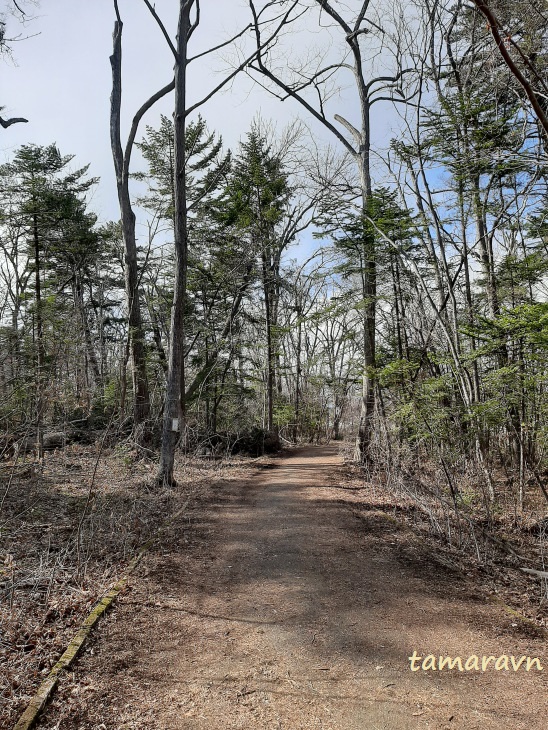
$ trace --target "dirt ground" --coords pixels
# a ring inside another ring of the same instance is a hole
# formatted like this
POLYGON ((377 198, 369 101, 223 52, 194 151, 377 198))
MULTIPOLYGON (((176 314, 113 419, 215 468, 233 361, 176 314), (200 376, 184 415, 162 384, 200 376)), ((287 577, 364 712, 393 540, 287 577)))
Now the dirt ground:
POLYGON ((70 674, 63 679, 56 696, 39 725, 42 729, 147 730, 205 730, 247 728, 275 730, 363 730, 392 730, 422 728, 544 730, 548 707, 548 653, 545 640, 499 607, 488 602, 484 593, 462 574, 446 569, 410 544, 409 531, 375 508, 358 510, 341 484, 340 459, 335 446, 305 448, 278 459, 246 481, 219 483, 212 490, 210 498, 174 524, 161 550, 151 553, 70 674), (413 653, 436 656, 505 655, 538 657, 544 670, 495 671, 492 663, 486 671, 430 670, 411 672, 408 657, 413 653))

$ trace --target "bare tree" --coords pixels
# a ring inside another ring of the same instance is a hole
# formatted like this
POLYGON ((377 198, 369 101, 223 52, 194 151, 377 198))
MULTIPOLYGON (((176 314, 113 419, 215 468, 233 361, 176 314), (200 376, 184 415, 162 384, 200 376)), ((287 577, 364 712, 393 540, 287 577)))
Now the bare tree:
MULTIPOLYGON (((297 1, 291 2, 287 10, 283 10, 274 22, 274 27, 264 40, 260 42, 257 48, 198 101, 187 107, 187 78, 188 68, 191 63, 233 43, 248 31, 248 26, 228 40, 203 52, 197 53, 193 58, 189 54, 189 41, 199 26, 201 18, 200 0, 180 0, 176 44, 172 42, 168 32, 149 0, 143 0, 158 24, 174 57, 175 69, 174 147, 175 151, 174 223, 175 270, 174 295, 171 315, 170 342, 160 461, 157 479, 158 483, 170 486, 174 484, 173 470, 176 445, 180 438, 185 439, 185 377, 184 366, 185 332, 184 311, 186 295, 188 258, 187 194, 185 176, 187 118, 235 78, 261 51, 272 43, 281 28, 291 22, 291 13, 297 1)), ((261 24, 260 13, 256 21, 261 24)))
POLYGON ((110 111, 110 126, 111 146, 115 169, 124 247, 124 262, 125 284, 128 310, 129 346, 132 363, 134 428, 142 423, 149 415, 150 401, 146 364, 146 347, 140 307, 139 280, 135 226, 135 217, 129 192, 129 180, 131 156, 139 124, 146 112, 160 99, 174 89, 173 80, 150 97, 140 108, 134 116, 125 148, 122 148, 121 135, 122 73, 122 36, 123 26, 117 0, 113 0, 116 17, 113 36, 113 52, 110 58, 112 70, 112 89, 110 111))
MULTIPOLYGON (((321 17, 328 16, 330 28, 343 40, 347 48, 340 59, 334 62, 314 63, 313 67, 304 65, 288 78, 277 68, 271 53, 261 49, 263 31, 256 1, 249 0, 257 46, 257 58, 250 68, 274 84, 282 92, 277 94, 281 100, 294 99, 335 136, 354 160, 359 173, 360 189, 359 207, 365 215, 372 192, 371 159, 371 108, 378 101, 407 102, 402 86, 407 69, 403 68, 404 50, 401 46, 401 38, 391 39, 396 69, 391 73, 373 72, 368 58, 366 37, 372 34, 380 43, 374 55, 387 48, 390 33, 379 25, 378 18, 371 13, 371 0, 365 0, 351 8, 346 7, 347 17, 337 10, 334 3, 323 0, 317 0, 312 4, 318 8, 321 17), (356 99, 359 106, 359 121, 355 125, 339 114, 329 115, 327 109, 333 90, 332 86, 337 74, 348 72, 353 76, 356 99), (306 92, 313 92, 312 98, 306 92)), ((362 409, 357 448, 360 460, 367 462, 370 457, 369 450, 375 406, 375 333, 377 286, 376 255, 374 243, 364 237, 363 307, 363 368, 362 409)), ((300 2, 295 9, 296 14, 311 5, 300 2)))

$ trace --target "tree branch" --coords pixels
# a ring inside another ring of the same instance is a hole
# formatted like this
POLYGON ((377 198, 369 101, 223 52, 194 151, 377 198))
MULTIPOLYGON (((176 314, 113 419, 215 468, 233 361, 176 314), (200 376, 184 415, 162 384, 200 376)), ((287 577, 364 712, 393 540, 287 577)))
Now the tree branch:
POLYGON ((173 80, 149 98, 140 108, 134 116, 126 145, 124 157, 124 175, 129 175, 129 167, 132 150, 139 124, 145 113, 160 99, 170 92, 174 90, 175 81, 173 80))
MULTIPOLYGON (((331 6, 327 0, 316 0, 316 1, 326 13, 332 17, 344 30, 347 35, 348 36, 352 35, 352 30, 348 24, 344 20, 335 9, 331 7, 331 6)), ((364 6, 368 4, 367 0, 364 6)), ((365 7, 365 12, 367 9, 365 7)))
MULTIPOLYGON (((258 17, 253 0, 249 0, 250 9, 253 15, 256 40, 257 46, 256 60, 258 68, 252 67, 280 87, 286 94, 286 98, 291 97, 298 101, 310 114, 328 128, 350 153, 354 156, 358 153, 350 143, 328 119, 320 113, 299 94, 291 87, 276 76, 265 66, 262 55, 262 50, 265 45, 261 40, 261 34, 259 26, 258 17)), ((295 1, 288 12, 287 16, 297 4, 295 1)))
POLYGON ((193 112, 204 104, 226 85, 239 73, 251 63, 254 58, 259 57, 261 52, 275 39, 280 29, 285 25, 292 10, 297 4, 298 0, 294 0, 289 9, 284 15, 278 26, 265 42, 259 43, 255 51, 249 56, 230 74, 204 97, 198 102, 186 110, 185 116, 189 116, 193 112))
POLYGON ((160 29, 176 61, 177 61, 177 52, 175 47, 162 21, 156 12, 155 7, 151 4, 149 0, 142 0, 145 4, 154 18, 160 29))
POLYGON ((524 90, 547 137, 548 135, 548 119, 541 105, 533 88, 517 66, 511 56, 500 33, 500 24, 496 16, 484 0, 472 0, 477 8, 487 20, 489 29, 498 48, 500 53, 509 69, 520 84, 524 90))
POLYGON ((359 147, 363 142, 362 135, 354 126, 340 115, 336 113, 333 118, 346 128, 352 135, 355 139, 359 147))
MULTIPOLYGON (((190 27, 188 35, 188 39, 190 39, 194 32, 197 28, 199 26, 201 14, 200 4, 200 0, 196 0, 196 17, 194 22, 190 27)), ((194 0, 189 0, 192 2, 194 0)))
POLYGON ((253 26, 249 23, 244 29, 233 37, 226 41, 216 46, 194 56, 188 59, 187 65, 193 61, 216 51, 232 43, 239 38, 253 26))
POLYGON ((361 24, 363 21, 367 12, 371 0, 364 0, 363 4, 355 24, 354 27, 354 33, 358 33, 360 30, 361 24))
POLYGON ((18 123, 28 123, 28 120, 24 118, 16 118, 4 119, 0 116, 0 124, 3 128, 7 128, 13 124, 18 123))

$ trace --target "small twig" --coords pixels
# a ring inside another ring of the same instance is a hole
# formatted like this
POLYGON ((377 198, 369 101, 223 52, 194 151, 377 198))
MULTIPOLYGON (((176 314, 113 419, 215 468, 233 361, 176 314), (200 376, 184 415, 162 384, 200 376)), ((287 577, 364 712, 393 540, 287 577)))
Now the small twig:
POLYGON ((114 415, 112 415, 103 435, 97 457, 95 461, 94 468, 87 495, 86 501, 83 508, 81 517, 78 526, 76 538, 77 558, 77 575, 80 576, 80 546, 81 534, 88 507, 92 499, 96 475, 98 467, 103 451, 104 445, 114 419, 114 415))

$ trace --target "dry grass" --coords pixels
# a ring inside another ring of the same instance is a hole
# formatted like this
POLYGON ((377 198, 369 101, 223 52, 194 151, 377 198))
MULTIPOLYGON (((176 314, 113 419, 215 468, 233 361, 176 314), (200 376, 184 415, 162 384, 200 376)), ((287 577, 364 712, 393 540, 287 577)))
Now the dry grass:
POLYGON ((121 574, 137 548, 155 534, 159 526, 190 497, 197 500, 206 493, 212 481, 235 478, 248 468, 250 460, 213 461, 187 457, 180 459, 176 471, 178 489, 160 490, 150 487, 156 464, 140 457, 128 445, 103 450, 98 446, 71 445, 62 450, 47 454, 43 469, 37 473, 30 463, 19 460, 17 464, 4 463, 0 468, 0 498, 4 496, 0 518, 0 659, 3 669, 0 675, 0 728, 11 726, 95 602, 121 574))
POLYGON ((444 565, 454 568, 472 579, 490 594, 501 599, 542 628, 548 628, 548 581, 543 577, 524 574, 520 568, 548 571, 548 522, 546 504, 537 486, 530 482, 522 510, 516 508, 515 487, 502 469, 493 472, 492 477, 496 490, 496 501, 490 505, 486 503, 481 473, 472 466, 453 470, 450 475, 458 495, 456 509, 444 470, 437 464, 425 461, 417 469, 409 466, 389 471, 386 459, 377 461, 379 466, 368 474, 351 462, 352 447, 347 445, 343 449, 345 460, 345 490, 352 490, 348 497, 358 510, 378 509, 410 527, 415 536, 414 551, 427 553, 444 565))

